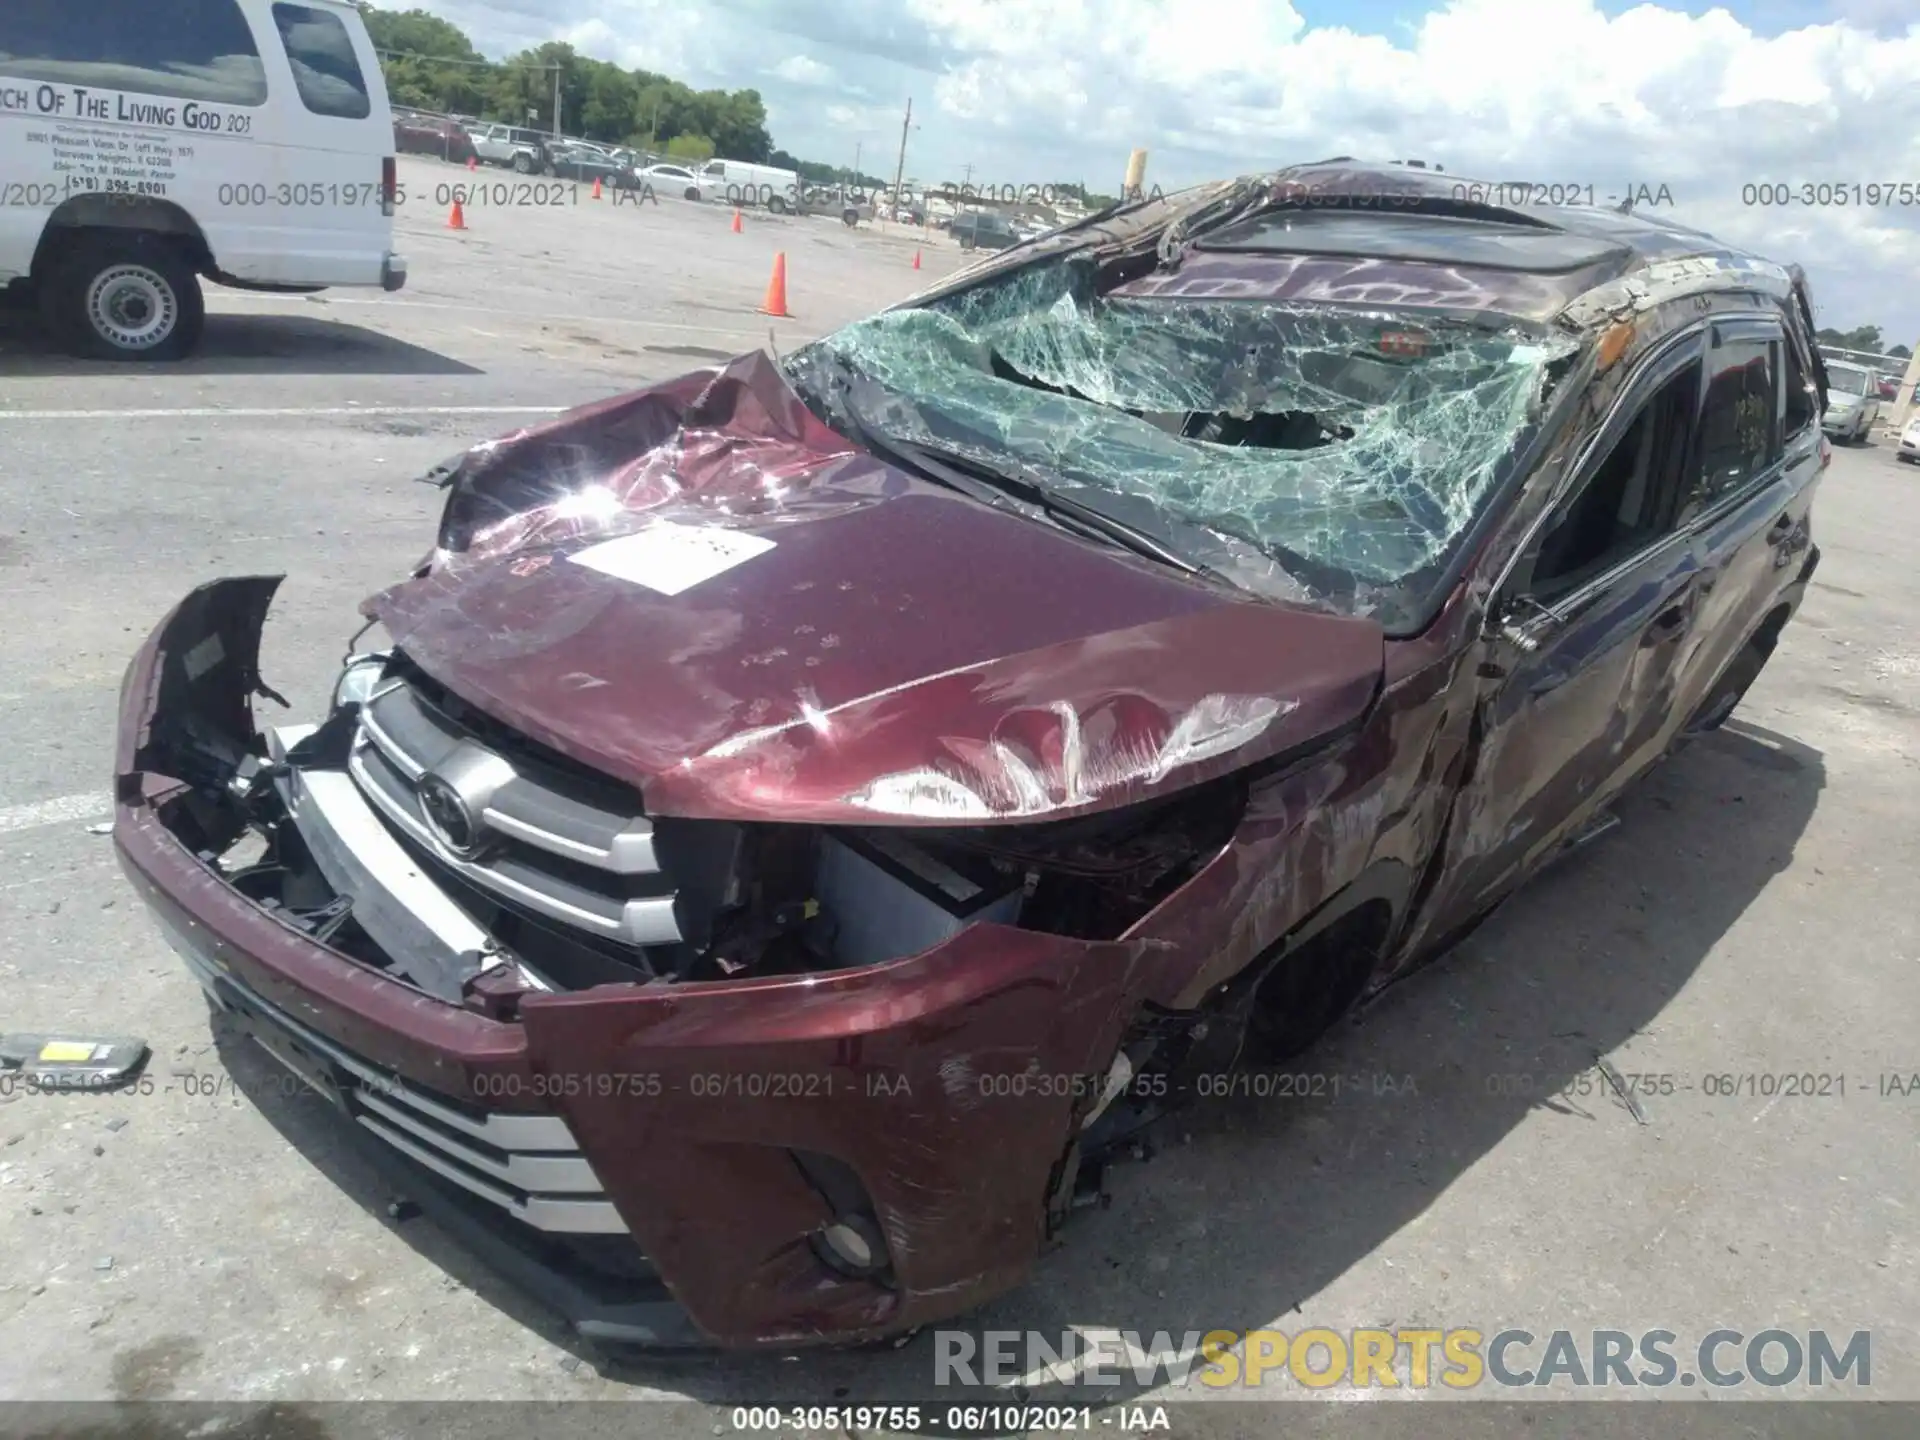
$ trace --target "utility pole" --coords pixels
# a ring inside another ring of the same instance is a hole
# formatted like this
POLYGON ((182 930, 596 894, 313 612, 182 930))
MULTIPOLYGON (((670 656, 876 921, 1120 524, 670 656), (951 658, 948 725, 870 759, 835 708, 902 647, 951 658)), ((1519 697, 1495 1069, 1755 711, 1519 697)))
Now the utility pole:
POLYGON ((857 141, 855 163, 853 169, 853 184, 857 187, 863 187, 863 182, 861 177, 860 162, 862 143, 857 141))
POLYGON ((556 139, 560 138, 562 131, 562 115, 561 111, 562 95, 561 85, 562 77, 561 67, 557 64, 553 67, 554 73, 553 134, 556 139))
POLYGON ((911 98, 908 99, 904 120, 895 180, 892 195, 892 202, 896 218, 902 203, 901 188, 904 172, 904 158, 911 122, 911 98))

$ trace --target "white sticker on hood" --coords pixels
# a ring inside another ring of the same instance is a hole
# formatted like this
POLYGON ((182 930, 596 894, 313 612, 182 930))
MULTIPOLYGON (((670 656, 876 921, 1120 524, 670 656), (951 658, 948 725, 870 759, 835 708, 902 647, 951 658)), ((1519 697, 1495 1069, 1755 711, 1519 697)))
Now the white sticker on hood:
POLYGON ((669 596, 679 594, 773 548, 774 542, 763 537, 727 529, 658 522, 644 530, 595 545, 568 556, 571 561, 669 596))

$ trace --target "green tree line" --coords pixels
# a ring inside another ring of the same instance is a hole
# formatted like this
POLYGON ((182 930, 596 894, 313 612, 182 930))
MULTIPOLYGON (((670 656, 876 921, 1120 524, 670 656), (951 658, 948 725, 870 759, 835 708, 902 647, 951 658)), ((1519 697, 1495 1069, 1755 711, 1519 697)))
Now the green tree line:
POLYGON ((1845 332, 1831 327, 1818 329, 1815 337, 1818 343, 1840 349, 1887 355, 1910 359, 1911 351, 1904 345, 1885 346, 1881 328, 1876 325, 1864 325, 1845 332))
POLYGON ((504 122, 550 128, 553 122, 554 68, 560 69, 561 124, 565 132, 608 143, 623 144, 697 160, 718 156, 748 161, 768 161, 773 149, 763 101, 756 89, 697 91, 675 79, 578 54, 565 42, 548 42, 498 62, 486 61, 459 26, 421 10, 383 10, 363 0, 356 0, 377 50, 393 104, 504 122))

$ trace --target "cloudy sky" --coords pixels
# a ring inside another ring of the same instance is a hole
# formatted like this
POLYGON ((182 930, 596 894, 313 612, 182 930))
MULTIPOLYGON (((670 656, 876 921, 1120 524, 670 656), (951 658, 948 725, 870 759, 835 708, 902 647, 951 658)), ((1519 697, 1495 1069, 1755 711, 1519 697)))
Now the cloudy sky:
POLYGON ((1899 0, 1748 0, 1630 5, 1606 0, 1158 0, 411 0, 460 24, 490 57, 558 37, 597 57, 675 75, 698 87, 757 87, 765 98, 775 144, 803 157, 890 174, 908 98, 914 105, 905 172, 923 185, 966 179, 997 185, 1079 180, 1096 190, 1117 190, 1132 146, 1150 150, 1148 182, 1162 187, 1334 155, 1430 159, 1456 174, 1593 188, 1598 198, 1665 186, 1678 218, 1809 268, 1824 325, 1881 324, 1890 342, 1920 339, 1920 101, 1920 16, 1899 0), (1834 205, 1830 191, 1908 181, 1906 203, 1834 205), (1812 204, 1758 205, 1743 187, 1764 183, 1820 186, 1812 204))

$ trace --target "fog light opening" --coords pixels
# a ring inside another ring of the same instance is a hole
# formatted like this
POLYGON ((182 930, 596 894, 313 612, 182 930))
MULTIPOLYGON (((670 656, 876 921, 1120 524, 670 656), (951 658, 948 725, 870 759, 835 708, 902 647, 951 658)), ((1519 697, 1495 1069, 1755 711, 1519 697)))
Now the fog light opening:
POLYGON ((873 1217, 861 1214, 844 1214, 817 1232, 813 1238, 813 1247, 817 1255, 832 1269, 851 1278, 870 1279, 883 1274, 890 1265, 885 1239, 873 1217))

